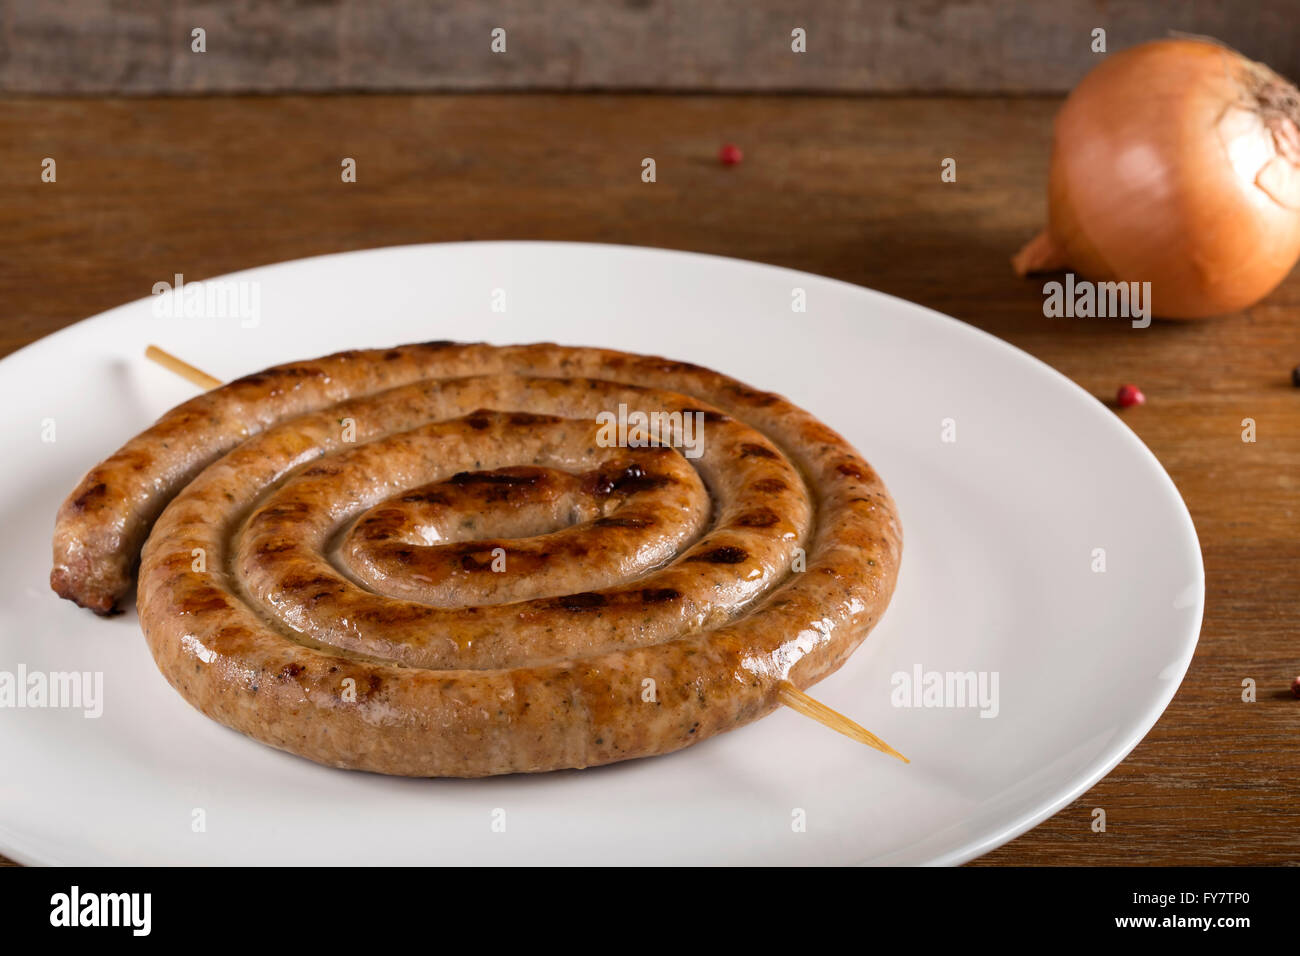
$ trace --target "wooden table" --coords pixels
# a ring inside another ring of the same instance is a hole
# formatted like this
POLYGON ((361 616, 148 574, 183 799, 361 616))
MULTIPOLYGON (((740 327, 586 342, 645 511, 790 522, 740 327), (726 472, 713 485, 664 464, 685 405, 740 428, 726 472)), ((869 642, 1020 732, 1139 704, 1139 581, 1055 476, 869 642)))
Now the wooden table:
POLYGON ((1200 646, 1183 685, 1163 718, 1130 757, 1089 793, 1030 833, 979 861, 998 864, 1300 863, 1298 793, 1300 709, 1288 686, 1300 669, 1300 392, 1289 384, 1290 369, 1300 362, 1300 275, 1294 275, 1262 305, 1230 319, 1132 329, 1125 323, 1043 317, 1041 284, 1013 277, 1007 258, 1041 224, 1053 99, 880 99, 723 96, 425 95, 141 100, 8 100, 0 112, 0 354, 90 315, 148 294, 153 283, 182 271, 188 280, 314 254, 402 243, 497 238, 587 240, 687 249, 779 264, 873 287, 954 315, 1037 355, 1098 396, 1111 396, 1123 381, 1141 384, 1149 404, 1123 414, 1172 475, 1189 506, 1202 542, 1209 590, 1200 646), (724 169, 715 157, 724 140, 743 146, 743 164, 724 169), (40 182, 42 158, 57 159, 57 183, 40 182), (1090 831, 1093 807, 1107 809, 1107 833, 1090 831), (657 183, 640 181, 642 157, 656 159, 657 183), (342 158, 357 161, 357 183, 341 183, 342 158), (1256 419, 1258 442, 1242 443, 1241 420, 1256 419), (1243 678, 1258 682, 1258 702, 1241 702, 1243 678), (957 182, 942 183, 939 164, 957 159, 957 182))

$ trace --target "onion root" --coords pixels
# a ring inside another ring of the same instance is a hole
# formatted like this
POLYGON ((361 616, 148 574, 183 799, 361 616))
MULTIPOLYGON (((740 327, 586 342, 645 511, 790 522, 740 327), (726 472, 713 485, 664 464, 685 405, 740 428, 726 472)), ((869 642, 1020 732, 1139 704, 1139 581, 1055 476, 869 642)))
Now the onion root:
POLYGON ((1045 228, 1026 244, 1011 260, 1016 274, 1021 277, 1035 273, 1064 271, 1068 266, 1066 252, 1045 228))

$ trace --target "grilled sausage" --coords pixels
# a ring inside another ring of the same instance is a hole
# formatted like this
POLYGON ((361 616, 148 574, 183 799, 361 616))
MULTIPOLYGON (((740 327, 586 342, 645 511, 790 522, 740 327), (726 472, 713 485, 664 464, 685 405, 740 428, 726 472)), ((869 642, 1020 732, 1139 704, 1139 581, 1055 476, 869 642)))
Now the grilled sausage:
POLYGON ((669 752, 760 717, 776 707, 779 680, 805 687, 838 668, 878 620, 892 594, 902 547, 894 505, 876 474, 840 436, 789 402, 697 366, 613 351, 542 345, 507 347, 429 343, 291 363, 240 379, 178 407, 89 473, 63 505, 56 524, 52 587, 82 605, 107 614, 128 594, 138 555, 140 620, 159 669, 186 699, 205 714, 258 740, 328 765, 412 776, 474 776, 588 766, 669 752), (663 428, 615 435, 609 420, 630 409, 663 428))

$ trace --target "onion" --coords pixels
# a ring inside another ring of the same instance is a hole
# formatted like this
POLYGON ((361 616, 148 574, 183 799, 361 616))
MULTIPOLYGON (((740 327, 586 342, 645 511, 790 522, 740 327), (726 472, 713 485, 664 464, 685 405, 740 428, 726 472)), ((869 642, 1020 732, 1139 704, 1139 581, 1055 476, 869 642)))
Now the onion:
POLYGON ((1017 273, 1072 270, 1096 281, 1149 282, 1153 313, 1166 318, 1195 318, 1233 312, 1259 301, 1280 283, 1300 256, 1300 95, 1296 88, 1268 68, 1210 40, 1180 38, 1149 42, 1109 58, 1089 73, 1068 98, 1055 120, 1050 178, 1048 227, 1012 259, 1017 273))

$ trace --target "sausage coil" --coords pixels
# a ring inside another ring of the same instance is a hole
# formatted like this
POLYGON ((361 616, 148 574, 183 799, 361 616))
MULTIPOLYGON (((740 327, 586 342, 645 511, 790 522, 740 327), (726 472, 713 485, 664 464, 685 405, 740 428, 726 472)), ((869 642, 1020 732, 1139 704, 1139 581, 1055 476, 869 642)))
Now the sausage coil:
POLYGON ((138 562, 138 610, 150 650, 167 680, 199 711, 262 742, 331 766, 403 775, 468 777, 582 767, 670 752, 763 716, 776 707, 780 680, 806 687, 838 668, 875 625, 891 597, 901 553, 901 533, 893 503, 878 476, 842 437, 784 399, 697 366, 647 356, 546 344, 510 347, 440 342, 333 355, 271 368, 206 393, 174 409, 89 473, 63 504, 55 527, 52 588, 103 615, 128 598, 138 562))

